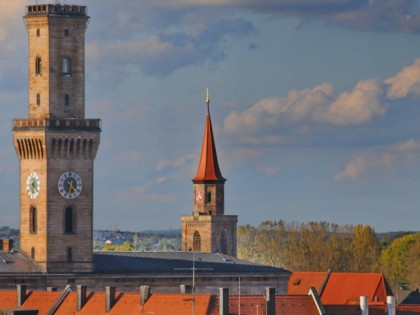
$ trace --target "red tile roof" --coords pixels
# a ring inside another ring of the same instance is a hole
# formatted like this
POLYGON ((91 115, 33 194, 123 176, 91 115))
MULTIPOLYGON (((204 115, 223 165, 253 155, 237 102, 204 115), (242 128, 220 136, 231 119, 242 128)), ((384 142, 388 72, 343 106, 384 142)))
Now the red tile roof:
POLYGON ((324 305, 331 304, 360 304, 360 296, 368 296, 369 305, 373 302, 379 302, 386 303, 386 295, 393 295, 382 273, 340 273, 333 272, 330 275, 321 296, 321 300, 324 305))
POLYGON ((13 309, 17 308, 17 292, 15 291, 0 291, 0 309, 13 309))
MULTIPOLYGON (((276 315, 319 315, 317 308, 311 296, 305 295, 287 295, 285 296, 276 296, 276 315)), ((239 295, 231 296, 229 298, 229 315, 266 315, 266 301, 263 295, 253 296, 240 296, 240 314, 239 311, 239 295)), ((219 298, 213 295, 208 314, 211 315, 219 315, 219 298)))
POLYGON ((289 279, 288 284, 288 294, 298 294, 307 295, 311 287, 315 288, 320 295, 321 291, 321 288, 328 273, 329 272, 293 272, 289 279))
POLYGON ((63 292, 56 292, 36 291, 32 291, 29 295, 25 301, 22 306, 23 309, 34 309, 39 311, 38 314, 39 315, 47 314, 54 304, 59 298, 63 292))
POLYGON ((193 182, 208 181, 212 181, 225 182, 226 180, 222 175, 219 167, 214 139, 213 134, 211 120, 210 115, 211 114, 207 113, 201 154, 199 166, 195 178, 193 178, 193 182))

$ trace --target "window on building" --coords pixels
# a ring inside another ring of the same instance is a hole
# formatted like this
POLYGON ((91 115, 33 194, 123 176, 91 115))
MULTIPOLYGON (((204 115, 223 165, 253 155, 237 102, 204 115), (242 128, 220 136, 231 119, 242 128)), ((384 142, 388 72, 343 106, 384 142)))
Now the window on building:
POLYGON ((40 106, 41 102, 41 97, 40 93, 37 93, 36 98, 36 105, 39 106, 40 106))
POLYGON ((220 250, 222 254, 227 254, 227 239, 226 234, 224 231, 221 236, 220 243, 220 250))
POLYGON ((30 233, 32 234, 36 234, 37 232, 37 211, 36 207, 32 206, 31 205, 30 212, 30 233))
POLYGON ((65 211, 65 232, 66 234, 70 234, 74 233, 74 212, 72 208, 71 207, 67 207, 65 211))
POLYGON ((37 29, 36 32, 36 36, 39 37, 40 37, 40 29, 37 29))
POLYGON ((71 105, 70 104, 69 94, 65 94, 64 97, 64 104, 67 106, 71 105))
POLYGON ((35 72, 36 76, 41 76, 42 74, 42 61, 41 57, 37 56, 39 57, 36 57, 35 64, 35 72))
POLYGON ((70 34, 70 33, 69 29, 65 29, 64 32, 64 36, 69 36, 70 34))
POLYGON ((72 257, 72 247, 67 247, 67 261, 71 261, 73 260, 72 257))
POLYGON ((196 252, 200 252, 201 250, 201 237, 199 232, 197 231, 194 232, 193 241, 193 251, 196 252))
POLYGON ((34 260, 35 258, 35 249, 33 246, 31 249, 31 259, 34 260))
POLYGON ((211 202, 212 195, 211 192, 207 192, 207 202, 211 202))
POLYGON ((62 61, 62 72, 64 75, 68 75, 71 74, 71 65, 70 58, 66 57, 64 57, 62 61))

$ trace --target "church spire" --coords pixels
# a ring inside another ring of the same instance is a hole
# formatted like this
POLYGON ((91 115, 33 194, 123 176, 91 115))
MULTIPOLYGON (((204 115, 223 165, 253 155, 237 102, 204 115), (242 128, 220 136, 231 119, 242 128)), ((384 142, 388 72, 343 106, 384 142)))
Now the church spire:
POLYGON ((206 98, 207 110, 206 121, 204 131, 203 141, 201 154, 200 161, 196 176, 191 180, 195 183, 200 182, 215 182, 224 183, 226 180, 222 175, 219 167, 213 133, 209 108, 210 102, 209 94, 207 88, 206 98))

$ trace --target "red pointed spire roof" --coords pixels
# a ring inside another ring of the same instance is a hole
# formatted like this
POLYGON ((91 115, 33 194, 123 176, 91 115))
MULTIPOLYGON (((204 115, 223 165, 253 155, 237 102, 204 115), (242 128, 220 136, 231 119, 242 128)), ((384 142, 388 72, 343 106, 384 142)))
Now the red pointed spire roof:
POLYGON ((196 176, 193 178, 193 182, 210 181, 225 182, 226 180, 222 175, 219 167, 214 139, 213 134, 211 120, 209 111, 206 116, 206 120, 200 161, 196 176))

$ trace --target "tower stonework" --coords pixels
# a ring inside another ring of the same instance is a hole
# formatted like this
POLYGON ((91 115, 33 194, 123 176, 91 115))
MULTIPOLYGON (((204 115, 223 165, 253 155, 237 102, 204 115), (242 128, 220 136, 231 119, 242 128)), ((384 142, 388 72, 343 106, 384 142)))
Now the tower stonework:
MULTIPOLYGON (((189 251, 215 253, 221 253, 236 257, 237 253, 237 235, 236 237, 237 215, 224 215, 224 185, 226 180, 222 175, 219 167, 213 133, 210 114, 208 109, 206 118, 202 148, 199 166, 197 173, 193 180, 193 187, 194 209, 191 216, 181 216, 182 232, 182 251, 189 251)), ((207 106, 209 106, 209 100, 207 97, 207 106)))
POLYGON ((100 140, 101 124, 100 119, 85 119, 85 34, 89 19, 86 6, 48 4, 27 6, 24 18, 28 34, 28 100, 28 119, 14 119, 13 124, 14 145, 20 164, 20 251, 48 272, 93 272, 93 166, 100 140))

